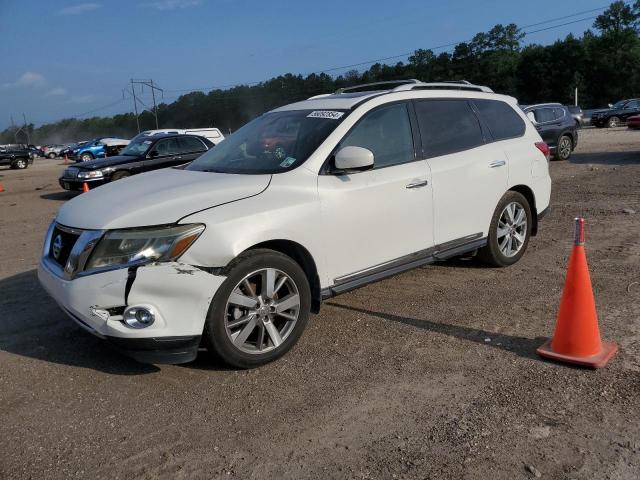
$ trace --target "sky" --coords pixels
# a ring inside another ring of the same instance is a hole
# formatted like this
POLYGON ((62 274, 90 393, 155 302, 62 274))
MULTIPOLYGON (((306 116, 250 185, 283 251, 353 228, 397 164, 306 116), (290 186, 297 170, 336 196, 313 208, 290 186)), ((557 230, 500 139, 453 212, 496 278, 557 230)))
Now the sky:
MULTIPOLYGON (((524 26, 607 6, 607 0, 500 0, 488 1, 466 0, 372 0, 360 1, 338 0, 98 0, 87 2, 51 0, 0 0, 0 58, 3 66, 0 70, 0 129, 10 126, 11 115, 17 124, 24 118, 37 125, 69 117, 117 114, 133 110, 133 101, 122 93, 131 78, 153 79, 164 91, 164 102, 173 101, 186 90, 255 82, 286 73, 307 74, 466 40, 498 23, 513 23, 524 26)), ((583 19, 587 20, 528 35, 525 43, 550 43, 571 33, 580 35, 592 25, 596 11, 527 28, 534 30, 583 19)), ((151 100, 148 88, 141 99, 148 104, 151 100)), ((349 70, 345 67, 327 73, 338 74, 349 70)), ((387 63, 406 60, 406 57, 390 59, 387 63)), ((370 65, 357 67, 363 71, 370 65)))

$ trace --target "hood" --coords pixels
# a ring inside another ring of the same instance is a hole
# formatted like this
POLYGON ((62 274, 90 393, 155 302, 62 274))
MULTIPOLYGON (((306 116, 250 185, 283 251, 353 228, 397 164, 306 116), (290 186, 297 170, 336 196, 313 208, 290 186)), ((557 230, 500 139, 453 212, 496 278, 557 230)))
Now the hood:
POLYGON ((132 162, 140 159, 139 157, 133 156, 113 156, 111 157, 95 159, 87 162, 77 162, 77 167, 82 169, 91 170, 101 169, 106 167, 132 162))
POLYGON ((106 229, 138 227, 173 223, 185 216, 198 211, 259 194, 266 189, 270 181, 271 175, 242 175, 195 171, 168 168, 137 175, 104 185, 74 198, 62 206, 56 218, 58 222, 66 226, 84 229, 106 229))

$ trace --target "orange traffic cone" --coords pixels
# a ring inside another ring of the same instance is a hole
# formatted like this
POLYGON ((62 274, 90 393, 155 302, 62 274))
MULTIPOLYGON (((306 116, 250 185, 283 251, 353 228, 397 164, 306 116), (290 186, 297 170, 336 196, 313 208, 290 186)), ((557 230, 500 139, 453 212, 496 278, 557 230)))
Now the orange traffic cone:
POLYGON ((83 193, 89 192, 89 189, 88 184, 89 183, 85 182, 84 181, 82 189, 83 193))
POLYGON ((570 258, 554 336, 537 349, 538 354, 547 358, 594 368, 603 367, 615 353, 619 347, 614 342, 601 342, 595 303, 584 246, 584 218, 576 218, 575 241, 570 258))
POLYGON ((5 190, 1 182, 0 183, 0 193, 4 192, 5 190))
POLYGON ((64 164, 68 164, 68 156, 69 155, 65 154, 64 159, 64 164))

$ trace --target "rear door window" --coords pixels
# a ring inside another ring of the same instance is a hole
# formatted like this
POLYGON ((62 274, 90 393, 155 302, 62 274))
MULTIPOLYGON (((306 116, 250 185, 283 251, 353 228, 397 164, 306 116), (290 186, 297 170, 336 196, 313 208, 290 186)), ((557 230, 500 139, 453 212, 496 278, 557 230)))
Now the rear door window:
POLYGON ((441 156, 474 148, 485 143, 481 127, 478 119, 466 99, 452 99, 450 100, 433 100, 417 101, 415 105, 422 141, 424 154, 427 158, 441 156))
POLYGON ((194 137, 181 137, 179 140, 181 153, 194 153, 206 151, 207 149, 203 143, 203 142, 198 139, 194 137))
POLYGON ((481 118, 491 133, 494 140, 498 141, 506 139, 515 138, 524 135, 526 127, 522 118, 515 112, 513 108, 503 101, 478 99, 473 100, 481 118))

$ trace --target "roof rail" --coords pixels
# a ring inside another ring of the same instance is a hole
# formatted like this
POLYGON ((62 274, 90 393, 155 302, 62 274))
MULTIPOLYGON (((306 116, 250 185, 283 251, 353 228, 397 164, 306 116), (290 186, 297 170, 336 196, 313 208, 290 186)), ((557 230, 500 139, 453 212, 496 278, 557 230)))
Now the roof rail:
POLYGON ((425 83, 421 82, 414 84, 407 84, 401 85, 393 89, 394 92, 414 90, 454 90, 475 91, 489 93, 495 93, 489 87, 476 85, 472 84, 467 81, 446 81, 442 82, 437 82, 425 83))
POLYGON ((393 90, 392 85, 400 86, 414 84, 418 84, 423 82, 416 79, 406 79, 408 80, 403 80, 385 81, 375 82, 348 87, 340 88, 334 93, 338 94, 356 91, 383 90, 393 90), (388 88, 370 88, 373 87, 378 87, 380 86, 388 88))

